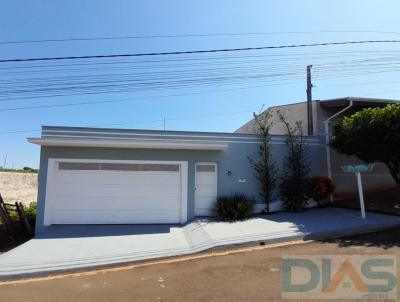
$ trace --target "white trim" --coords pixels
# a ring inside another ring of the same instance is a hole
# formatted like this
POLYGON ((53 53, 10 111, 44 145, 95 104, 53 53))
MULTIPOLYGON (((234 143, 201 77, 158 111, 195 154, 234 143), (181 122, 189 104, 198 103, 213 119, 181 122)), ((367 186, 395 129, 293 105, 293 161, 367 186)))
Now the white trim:
MULTIPOLYGON (((126 148, 166 149, 181 149, 204 150, 223 150, 227 149, 229 144, 259 144, 259 141, 254 142, 250 141, 216 141, 196 140, 174 141, 167 139, 145 139, 147 140, 139 139, 135 140, 131 138, 91 138, 80 138, 76 139, 42 138, 28 138, 28 142, 44 146, 63 146, 86 147, 103 147, 126 148)), ((317 140, 310 141, 306 140, 306 145, 316 146, 320 145, 317 140)), ((284 139, 279 139, 279 143, 272 140, 272 144, 285 144, 284 139)), ((76 136, 72 136, 71 138, 76 138, 76 136)))
POLYGON ((259 140, 259 137, 255 134, 244 134, 243 137, 229 136, 227 137, 223 135, 225 134, 217 135, 201 135, 183 134, 179 134, 157 133, 131 133, 119 132, 97 131, 78 131, 74 129, 75 130, 59 130, 45 129, 41 132, 46 133, 46 132, 65 133, 71 133, 71 132, 91 134, 107 134, 116 135, 139 136, 157 136, 180 137, 184 137, 207 138, 223 138, 228 139, 226 138, 235 139, 239 138, 248 139, 259 140), (250 137, 245 137, 244 135, 248 135, 250 137), (256 136, 254 137, 250 136, 252 135, 256 136))
POLYGON ((44 146, 63 146, 86 147, 101 147, 124 148, 134 148, 157 149, 181 149, 204 150, 224 150, 228 148, 228 144, 226 143, 191 142, 185 142, 179 141, 175 142, 171 141, 131 141, 125 141, 121 139, 106 140, 102 139, 54 139, 32 138, 28 138, 28 142, 44 146))
MULTIPOLYGON (((136 138, 112 136, 96 136, 74 135, 68 135, 46 134, 40 139, 73 138, 97 139, 128 140, 149 140, 160 141, 167 140, 171 141, 170 137, 174 137, 178 135, 161 135, 163 134, 151 135, 154 136, 158 136, 161 138, 136 138)), ((230 137, 208 136, 180 136, 183 137, 188 137, 187 139, 183 139, 180 141, 201 142, 219 142, 256 143, 260 143, 260 139, 251 137, 230 137), (191 139, 194 138, 219 138, 223 140, 205 140, 191 139), (257 140, 247 142, 246 139, 257 140), (239 139, 240 140, 226 140, 229 139, 239 139)), ((284 141, 287 139, 284 137, 272 137, 271 141, 284 141)), ((306 137, 305 140, 318 142, 320 140, 317 138, 310 138, 306 137)), ((127 134, 133 136, 148 136, 145 134, 127 134)), ((109 133, 100 133, 103 134, 111 134, 109 133)), ((125 134, 119 133, 120 134, 126 136, 125 134)), ((110 133, 113 134, 119 134, 117 133, 110 133)), ((178 139, 174 141, 179 141, 178 139)), ((68 132, 71 133, 71 131, 68 132)))
POLYGON ((46 188, 44 204, 44 225, 48 226, 49 225, 53 224, 52 217, 53 210, 52 203, 47 201, 51 199, 54 194, 51 184, 51 180, 55 179, 57 167, 59 162, 91 162, 114 163, 121 163, 156 164, 176 164, 180 165, 181 189, 180 217, 180 223, 184 224, 187 220, 188 192, 188 161, 169 161, 147 160, 121 160, 99 159, 77 159, 53 158, 49 158, 48 161, 47 177, 46 182, 46 188))
POLYGON ((51 184, 51 180, 54 180, 56 176, 57 163, 55 159, 50 158, 48 161, 47 173, 46 186, 44 205, 44 225, 47 226, 52 224, 52 219, 53 207, 53 203, 47 201, 52 199, 54 195, 54 188, 51 184))
POLYGON ((187 214, 188 194, 188 163, 189 162, 185 161, 180 163, 181 167, 180 171, 181 179, 181 217, 180 221, 182 225, 184 223, 187 221, 187 214))
MULTIPOLYGON (((184 139, 171 139, 167 137, 163 138, 138 138, 110 136, 92 136, 70 135, 48 135, 41 138, 42 139, 46 139, 73 138, 93 140, 99 139, 120 140, 143 141, 159 141, 182 142, 210 142, 214 143, 218 142, 241 142, 243 141, 227 140, 210 140, 190 139, 192 138, 184 139)), ((274 140, 285 141, 285 138, 274 138, 274 140)), ((256 141, 249 141, 249 143, 260 143, 260 140, 256 141)), ((248 142, 245 139, 244 142, 248 142)))

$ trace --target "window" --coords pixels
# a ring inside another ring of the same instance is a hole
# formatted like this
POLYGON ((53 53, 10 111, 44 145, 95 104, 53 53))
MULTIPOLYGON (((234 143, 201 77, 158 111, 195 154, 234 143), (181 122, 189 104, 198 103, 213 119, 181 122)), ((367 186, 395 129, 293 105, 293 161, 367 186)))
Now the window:
POLYGON ((99 164, 97 163, 89 163, 71 162, 60 162, 59 165, 59 170, 99 170, 99 164))
POLYGON ((59 170, 91 170, 114 171, 158 171, 175 172, 179 172, 179 164, 139 164, 117 163, 97 163, 63 162, 59 162, 59 170))
POLYGON ((196 172, 204 172, 213 173, 215 172, 215 168, 216 168, 214 164, 197 164, 196 167, 196 172))

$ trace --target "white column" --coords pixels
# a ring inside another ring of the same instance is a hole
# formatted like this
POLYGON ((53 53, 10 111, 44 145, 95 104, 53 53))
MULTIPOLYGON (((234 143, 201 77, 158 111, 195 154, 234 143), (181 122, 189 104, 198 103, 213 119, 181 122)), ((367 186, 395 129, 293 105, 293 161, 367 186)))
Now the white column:
MULTIPOLYGON (((326 153, 327 171, 328 176, 332 181, 332 173, 331 162, 330 143, 329 123, 329 121, 324 121, 325 129, 325 135, 326 153)), ((334 199, 333 198, 333 194, 330 194, 329 198, 331 203, 333 203, 334 199)))
POLYGON ((366 217, 365 210, 364 199, 362 185, 361 174, 360 172, 356 172, 357 182, 358 186, 359 198, 361 213, 362 218, 365 219, 366 217))
POLYGON ((325 134, 326 152, 327 170, 328 177, 332 179, 331 163, 330 144, 329 124, 329 121, 324 121, 325 130, 325 134))

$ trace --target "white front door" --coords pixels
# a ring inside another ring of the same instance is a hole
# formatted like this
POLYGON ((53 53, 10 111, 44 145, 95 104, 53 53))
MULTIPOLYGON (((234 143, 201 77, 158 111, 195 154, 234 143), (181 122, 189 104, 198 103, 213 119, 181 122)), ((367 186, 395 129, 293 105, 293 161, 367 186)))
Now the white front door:
POLYGON ((212 208, 214 204, 217 197, 217 163, 200 162, 196 164, 195 171, 195 216, 208 216, 212 215, 212 208))

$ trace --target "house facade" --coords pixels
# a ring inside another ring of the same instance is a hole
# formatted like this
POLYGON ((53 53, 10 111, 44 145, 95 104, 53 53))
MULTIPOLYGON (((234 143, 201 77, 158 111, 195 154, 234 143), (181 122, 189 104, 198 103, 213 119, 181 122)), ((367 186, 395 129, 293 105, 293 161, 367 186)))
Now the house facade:
MULTIPOLYGON (((260 186, 254 176, 254 171, 249 162, 249 158, 257 160, 260 141, 253 119, 233 133, 169 131, 92 128, 46 126, 42 127, 41 137, 28 139, 28 141, 41 146, 37 219, 35 231, 39 232, 54 224, 131 224, 184 223, 198 216, 212 216, 212 206, 217 196, 235 193, 243 193, 256 199, 258 212, 264 209, 260 193, 260 186)), ((313 102, 314 135, 307 136, 306 140, 308 156, 311 162, 311 176, 327 175, 333 178, 339 193, 355 190, 356 185, 354 176, 342 172, 340 165, 360 162, 356 159, 337 154, 328 147, 332 124, 344 116, 366 107, 387 105, 387 100, 345 98, 313 102)), ((307 129, 307 114, 306 103, 298 103, 266 109, 273 121, 271 144, 273 157, 282 172, 286 153, 284 129, 277 118, 277 111, 282 112, 290 123, 303 120, 303 127, 307 129)), ((378 164, 372 173, 362 176, 367 189, 381 188, 394 183, 385 167, 378 164)), ((283 208, 276 192, 270 211, 278 211, 283 208)))
MULTIPOLYGON (((217 196, 239 192, 255 197, 259 204, 259 210, 263 208, 259 193, 259 186, 254 177, 254 172, 247 157, 256 159, 258 155, 257 150, 260 142, 257 134, 136 130, 63 127, 43 127, 41 138, 28 138, 29 142, 41 145, 37 224, 37 233, 54 224, 108 224, 183 223, 197 216, 212 216, 211 207, 217 196)), ((280 167, 283 163, 285 152, 285 136, 275 135, 272 139, 273 156, 280 167)), ((310 158, 320 158, 322 150, 317 137, 308 137, 307 142, 310 158)), ((312 175, 321 175, 320 166, 316 161, 312 166, 312 175)), ((280 211, 280 205, 278 201, 271 209, 280 211)))

